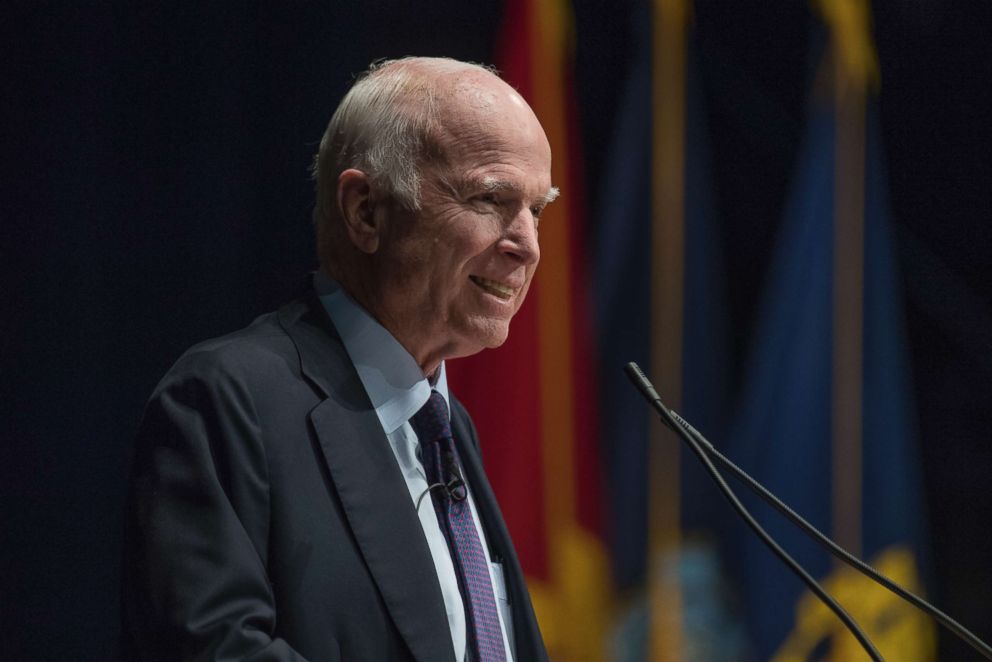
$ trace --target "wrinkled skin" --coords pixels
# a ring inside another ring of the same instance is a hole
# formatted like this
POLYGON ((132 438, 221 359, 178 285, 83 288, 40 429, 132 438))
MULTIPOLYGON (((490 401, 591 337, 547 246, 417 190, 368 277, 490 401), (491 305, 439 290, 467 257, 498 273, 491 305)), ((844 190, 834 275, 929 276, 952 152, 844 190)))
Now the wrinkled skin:
POLYGON ((433 374, 441 360, 464 356, 502 344, 507 337, 510 321, 523 302, 540 257, 537 226, 539 213, 552 199, 550 145, 536 117, 519 95, 499 78, 481 71, 452 77, 452 94, 443 101, 441 143, 444 159, 421 170, 420 211, 409 212, 379 195, 362 171, 345 170, 339 178, 338 201, 352 242, 364 257, 350 274, 336 274, 350 293, 412 354, 427 376, 433 374))

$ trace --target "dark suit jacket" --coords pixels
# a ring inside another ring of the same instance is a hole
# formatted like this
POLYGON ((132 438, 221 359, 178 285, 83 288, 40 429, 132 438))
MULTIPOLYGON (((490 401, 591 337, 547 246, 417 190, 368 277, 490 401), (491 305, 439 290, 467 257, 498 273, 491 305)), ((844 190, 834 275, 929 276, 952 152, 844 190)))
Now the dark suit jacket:
MULTIPOLYGON (((142 659, 366 661, 452 661, 454 657, 444 605, 430 553, 399 467, 359 378, 319 300, 311 291, 305 298, 261 318, 242 331, 192 347, 172 368, 151 397, 139 432, 128 510, 124 593, 126 626, 142 659)), ((481 464, 475 430, 462 405, 452 399, 452 424, 456 442, 494 558, 502 560, 512 609, 518 662, 547 659, 515 552, 481 464)))

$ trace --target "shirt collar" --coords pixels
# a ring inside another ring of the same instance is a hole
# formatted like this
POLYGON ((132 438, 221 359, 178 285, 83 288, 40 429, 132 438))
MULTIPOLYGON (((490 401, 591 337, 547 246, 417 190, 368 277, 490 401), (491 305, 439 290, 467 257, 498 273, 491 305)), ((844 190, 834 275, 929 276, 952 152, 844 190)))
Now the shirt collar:
MULTIPOLYGON (((398 341, 362 307, 348 295, 338 283, 321 270, 314 275, 314 286, 321 302, 338 332, 386 434, 391 434, 412 417, 429 399, 432 387, 414 359, 398 341)), ((448 404, 449 398, 444 361, 438 369, 438 378, 432 389, 439 391, 448 404)))

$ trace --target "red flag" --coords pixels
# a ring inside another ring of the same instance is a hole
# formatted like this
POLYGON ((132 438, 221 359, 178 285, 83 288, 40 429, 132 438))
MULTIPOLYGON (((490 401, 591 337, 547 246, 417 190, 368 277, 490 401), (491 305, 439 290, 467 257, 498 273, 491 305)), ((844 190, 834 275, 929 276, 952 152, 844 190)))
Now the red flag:
POLYGON ((570 9, 564 1, 508 0, 496 63, 505 79, 529 101, 547 134, 553 153, 552 180, 562 191, 561 198, 543 212, 540 231, 541 261, 527 300, 512 322, 509 338, 503 347, 450 363, 448 369, 454 392, 467 405, 479 429, 487 470, 523 565, 544 637, 552 656, 561 660, 599 660, 605 657, 604 637, 609 604, 608 567, 602 528, 601 483, 597 456, 595 379, 589 296, 583 238, 582 166, 573 100, 570 9))

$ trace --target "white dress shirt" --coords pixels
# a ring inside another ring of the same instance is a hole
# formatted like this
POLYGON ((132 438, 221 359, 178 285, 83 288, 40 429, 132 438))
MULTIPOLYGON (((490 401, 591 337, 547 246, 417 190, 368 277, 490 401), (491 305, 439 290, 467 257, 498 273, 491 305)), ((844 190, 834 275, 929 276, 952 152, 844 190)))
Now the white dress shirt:
MULTIPOLYGON (((409 420, 429 399, 432 387, 414 359, 399 342, 332 279, 319 270, 313 279, 319 298, 335 326, 374 408, 404 477, 414 506, 421 500, 418 514, 435 567, 446 610, 456 660, 466 660, 466 615, 448 543, 442 532, 429 495, 420 500, 428 486, 419 451, 419 440, 409 420)), ((469 484, 468 501, 490 571, 508 662, 512 662, 512 621, 501 564, 493 564, 469 484)), ((434 388, 449 402, 445 370, 442 362, 434 388)))

